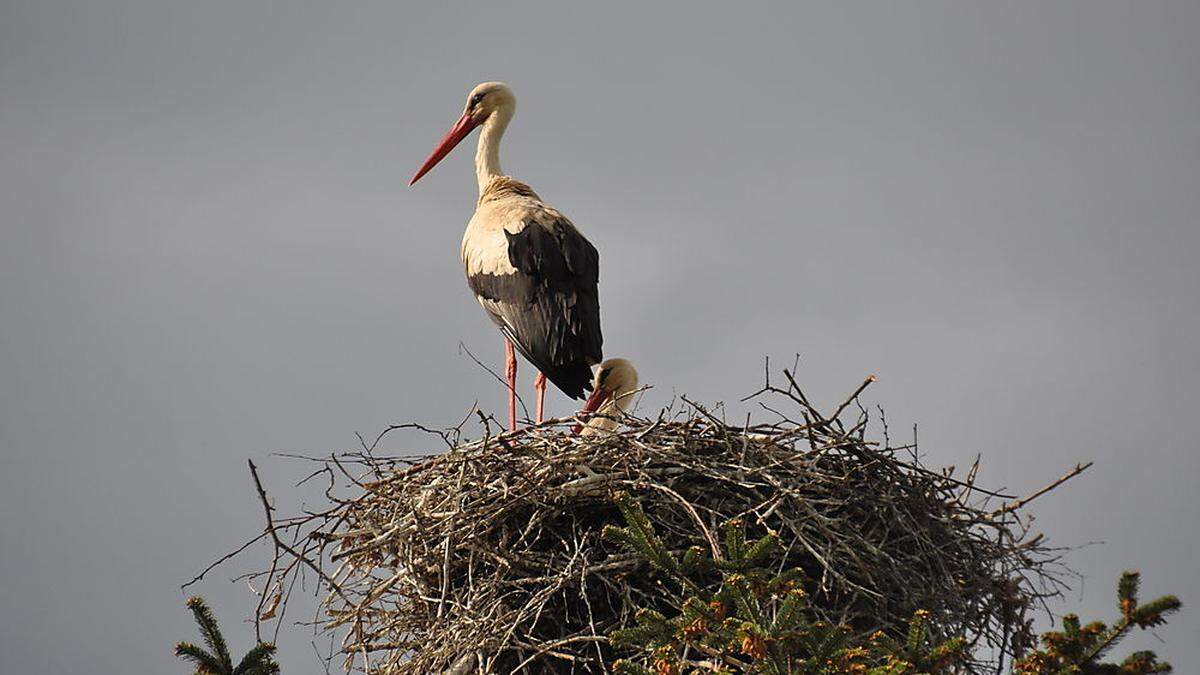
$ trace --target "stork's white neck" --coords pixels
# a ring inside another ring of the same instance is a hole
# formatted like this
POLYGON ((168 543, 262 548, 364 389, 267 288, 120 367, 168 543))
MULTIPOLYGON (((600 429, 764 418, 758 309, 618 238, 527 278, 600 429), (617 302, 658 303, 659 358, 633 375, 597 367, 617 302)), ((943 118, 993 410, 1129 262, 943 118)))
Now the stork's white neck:
POLYGON ((489 184, 495 177, 503 175, 499 158, 499 148, 502 137, 513 115, 513 107, 506 106, 496 109, 483 124, 478 143, 475 161, 478 187, 481 197, 489 184))

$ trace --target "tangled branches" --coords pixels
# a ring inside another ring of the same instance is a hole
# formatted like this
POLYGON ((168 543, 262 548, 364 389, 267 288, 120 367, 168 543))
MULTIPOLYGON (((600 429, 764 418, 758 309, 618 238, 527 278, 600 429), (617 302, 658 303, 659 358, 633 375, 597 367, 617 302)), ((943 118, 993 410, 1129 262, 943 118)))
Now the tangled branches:
POLYGON ((621 490, 637 500, 669 551, 682 552, 697 544, 720 560, 717 527, 735 517, 754 529, 779 535, 782 567, 802 569, 812 588, 805 589, 821 617, 859 632, 903 634, 917 609, 926 611, 933 637, 963 636, 977 653, 1000 659, 1018 655, 1032 643, 1031 617, 1039 602, 1060 592, 1058 553, 1028 531, 1023 501, 975 486, 976 466, 963 477, 921 466, 914 446, 867 440, 867 412, 856 401, 870 379, 830 415, 819 414, 788 374, 786 387, 766 386, 762 392, 778 421, 734 426, 689 401, 652 419, 628 419, 622 432, 585 437, 564 433, 571 419, 497 435, 485 419, 483 438, 464 442, 456 430, 438 434, 447 443, 440 453, 418 458, 384 457, 365 443, 362 452, 326 459, 320 472, 330 479, 327 510, 278 519, 259 485, 275 555, 270 568, 249 577, 264 590, 259 622, 282 614, 297 577, 314 572, 321 582, 325 628, 341 633, 346 666, 374 673, 599 673, 620 655, 606 638, 612 630, 632 624, 636 608, 664 605, 666 586, 651 566, 600 536, 604 526, 621 520, 610 495, 621 490))

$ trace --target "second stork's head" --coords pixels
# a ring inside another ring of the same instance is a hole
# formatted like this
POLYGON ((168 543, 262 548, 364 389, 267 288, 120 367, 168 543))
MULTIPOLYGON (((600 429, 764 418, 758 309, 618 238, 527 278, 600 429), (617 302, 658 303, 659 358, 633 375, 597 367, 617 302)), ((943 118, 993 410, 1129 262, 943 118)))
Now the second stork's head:
POLYGON ((468 96, 464 110, 460 118, 436 147, 410 181, 410 185, 414 184, 455 148, 475 128, 492 119, 500 124, 493 124, 501 129, 511 118, 515 111, 516 101, 512 91, 507 85, 501 82, 485 82, 474 87, 468 96))
POLYGON ((588 419, 586 426, 577 426, 574 432, 586 434, 615 429, 619 423, 618 419, 631 403, 639 384, 638 373, 631 362, 622 358, 613 358, 602 362, 596 372, 593 384, 593 390, 580 412, 580 416, 588 419))

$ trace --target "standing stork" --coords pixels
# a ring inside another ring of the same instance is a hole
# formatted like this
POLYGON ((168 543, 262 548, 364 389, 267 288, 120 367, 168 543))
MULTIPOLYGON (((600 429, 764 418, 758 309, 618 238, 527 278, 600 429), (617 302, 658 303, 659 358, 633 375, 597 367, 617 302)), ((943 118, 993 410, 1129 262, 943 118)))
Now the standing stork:
POLYGON ((580 400, 591 387, 591 366, 603 360, 598 295, 598 252, 562 213, 545 204, 529 186, 502 173, 499 160, 500 140, 515 111, 516 100, 509 86, 498 82, 484 82, 470 92, 463 114, 413 177, 410 186, 428 172, 476 127, 482 127, 475 159, 479 196, 476 209, 463 236, 461 255, 469 287, 484 310, 506 337, 506 375, 509 394, 509 429, 516 429, 516 350, 538 369, 535 385, 537 395, 536 422, 542 423, 547 378, 568 396, 580 400))

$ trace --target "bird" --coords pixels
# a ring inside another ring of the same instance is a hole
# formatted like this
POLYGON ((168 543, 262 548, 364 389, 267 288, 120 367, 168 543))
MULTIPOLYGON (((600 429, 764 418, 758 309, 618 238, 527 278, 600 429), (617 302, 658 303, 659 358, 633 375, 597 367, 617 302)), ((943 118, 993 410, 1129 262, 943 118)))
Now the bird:
POLYGON ((599 278, 599 253, 563 213, 546 204, 529 185, 503 173, 498 154, 501 139, 516 110, 516 99, 510 87, 502 82, 484 82, 471 89, 462 115, 413 176, 409 186, 415 184, 477 127, 482 127, 474 160, 479 195, 476 207, 462 239, 461 258, 470 291, 505 338, 506 380, 508 388, 508 429, 516 431, 516 394, 517 350, 536 368, 536 423, 543 423, 547 379, 569 397, 581 400, 592 387, 592 367, 603 360, 598 288, 599 278))
POLYGON ((612 358, 601 363, 595 374, 592 392, 577 416, 585 423, 577 423, 573 428, 573 433, 587 436, 616 429, 619 424, 619 417, 624 413, 638 388, 639 380, 637 371, 629 360, 622 358, 612 358))

